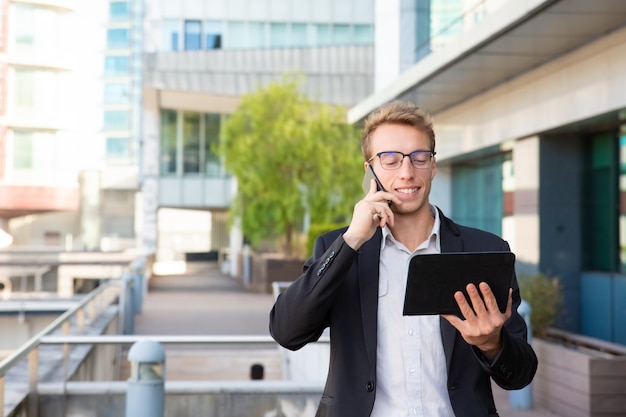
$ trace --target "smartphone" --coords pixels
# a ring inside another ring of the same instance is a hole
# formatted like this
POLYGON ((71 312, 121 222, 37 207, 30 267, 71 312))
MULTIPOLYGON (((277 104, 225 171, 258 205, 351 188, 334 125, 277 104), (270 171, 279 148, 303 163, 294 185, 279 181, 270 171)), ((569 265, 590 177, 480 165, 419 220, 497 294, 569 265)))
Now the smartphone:
MULTIPOLYGON (((372 165, 368 165, 368 167, 366 170, 362 184, 363 191, 368 194, 370 186, 371 180, 374 179, 377 185, 377 191, 386 191, 379 180, 374 171, 372 165)), ((392 202, 388 199, 388 205, 391 206, 392 202)))

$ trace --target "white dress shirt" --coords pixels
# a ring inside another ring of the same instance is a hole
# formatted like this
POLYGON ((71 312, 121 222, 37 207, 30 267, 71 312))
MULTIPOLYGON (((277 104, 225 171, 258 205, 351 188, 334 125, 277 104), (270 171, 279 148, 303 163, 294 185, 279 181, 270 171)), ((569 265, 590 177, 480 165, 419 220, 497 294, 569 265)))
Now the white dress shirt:
POLYGON ((446 365, 440 330, 440 316, 406 316, 402 314, 409 260, 411 256, 423 254, 440 253, 440 221, 438 212, 431 204, 431 213, 435 220, 430 236, 412 253, 402 244, 395 240, 388 228, 383 228, 379 273, 378 325, 377 340, 377 388, 375 401, 371 417, 408 417, 412 416, 433 417, 455 417, 448 394, 446 365))

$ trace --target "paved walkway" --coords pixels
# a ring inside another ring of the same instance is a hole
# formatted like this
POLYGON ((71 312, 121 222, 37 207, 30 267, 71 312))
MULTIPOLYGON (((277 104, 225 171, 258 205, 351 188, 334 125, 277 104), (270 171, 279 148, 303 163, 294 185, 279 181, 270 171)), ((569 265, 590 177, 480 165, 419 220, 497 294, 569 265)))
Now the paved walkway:
MULTIPOLYGON (((155 277, 150 280, 149 291, 144 301, 142 313, 136 317, 135 329, 137 334, 174 335, 268 335, 268 315, 273 303, 273 295, 254 293, 243 289, 239 281, 221 273, 215 263, 189 263, 186 274, 182 275, 155 277)), ((247 351, 239 349, 209 349, 179 350, 167 348, 167 378, 188 380, 203 379, 248 379, 251 363, 262 363, 265 367, 265 379, 281 379, 280 353, 278 349, 256 349, 247 351)), ((509 399, 509 393, 494 385, 494 393, 500 417, 559 417, 547 410, 538 408, 529 410, 511 409, 509 399)))

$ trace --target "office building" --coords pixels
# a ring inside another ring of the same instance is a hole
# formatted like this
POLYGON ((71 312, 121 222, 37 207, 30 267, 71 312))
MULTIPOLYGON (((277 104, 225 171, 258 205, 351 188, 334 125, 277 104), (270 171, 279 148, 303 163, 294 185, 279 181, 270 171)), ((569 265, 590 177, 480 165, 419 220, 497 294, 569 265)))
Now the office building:
POLYGON ((625 311, 619 307, 626 293, 626 187, 626 3, 607 0, 590 2, 582 0, 484 1, 376 1, 376 92, 349 110, 350 123, 360 123, 373 108, 395 99, 411 100, 431 112, 436 124, 438 172, 433 189, 433 201, 460 223, 487 229, 507 239, 517 256, 519 272, 532 274, 539 271, 560 279, 566 313, 558 319, 560 328, 626 345, 625 311), (456 18, 436 28, 435 9, 460 11, 456 18), (390 61, 396 72, 380 73, 390 61), (403 58, 410 55, 415 61, 406 67, 403 58))

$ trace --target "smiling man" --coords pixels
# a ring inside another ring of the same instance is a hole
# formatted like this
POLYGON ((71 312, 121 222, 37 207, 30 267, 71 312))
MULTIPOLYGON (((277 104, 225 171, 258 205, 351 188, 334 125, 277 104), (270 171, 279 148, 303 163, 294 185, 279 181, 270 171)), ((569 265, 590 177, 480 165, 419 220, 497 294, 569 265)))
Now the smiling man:
POLYGON ((460 291, 454 295, 463 317, 448 315, 402 316, 409 257, 425 254, 459 252, 510 251, 509 245, 496 235, 456 224, 428 201, 432 183, 436 173, 435 135, 430 116, 411 102, 391 102, 372 112, 366 121, 361 142, 365 170, 372 169, 381 185, 371 179, 368 193, 355 206, 349 227, 327 233, 317 238, 313 255, 304 265, 304 271, 277 300, 270 314, 270 332, 277 342, 289 349, 296 350, 319 338, 325 328, 330 327, 331 349, 328 377, 316 416, 351 417, 401 417, 410 416, 441 417, 498 416, 491 389, 491 379, 504 389, 519 389, 531 383, 537 368, 537 358, 527 339, 527 328, 517 309, 520 303, 519 289, 515 274, 511 278, 508 304, 505 313, 499 310, 494 296, 487 284, 467 285, 468 298, 460 291))

